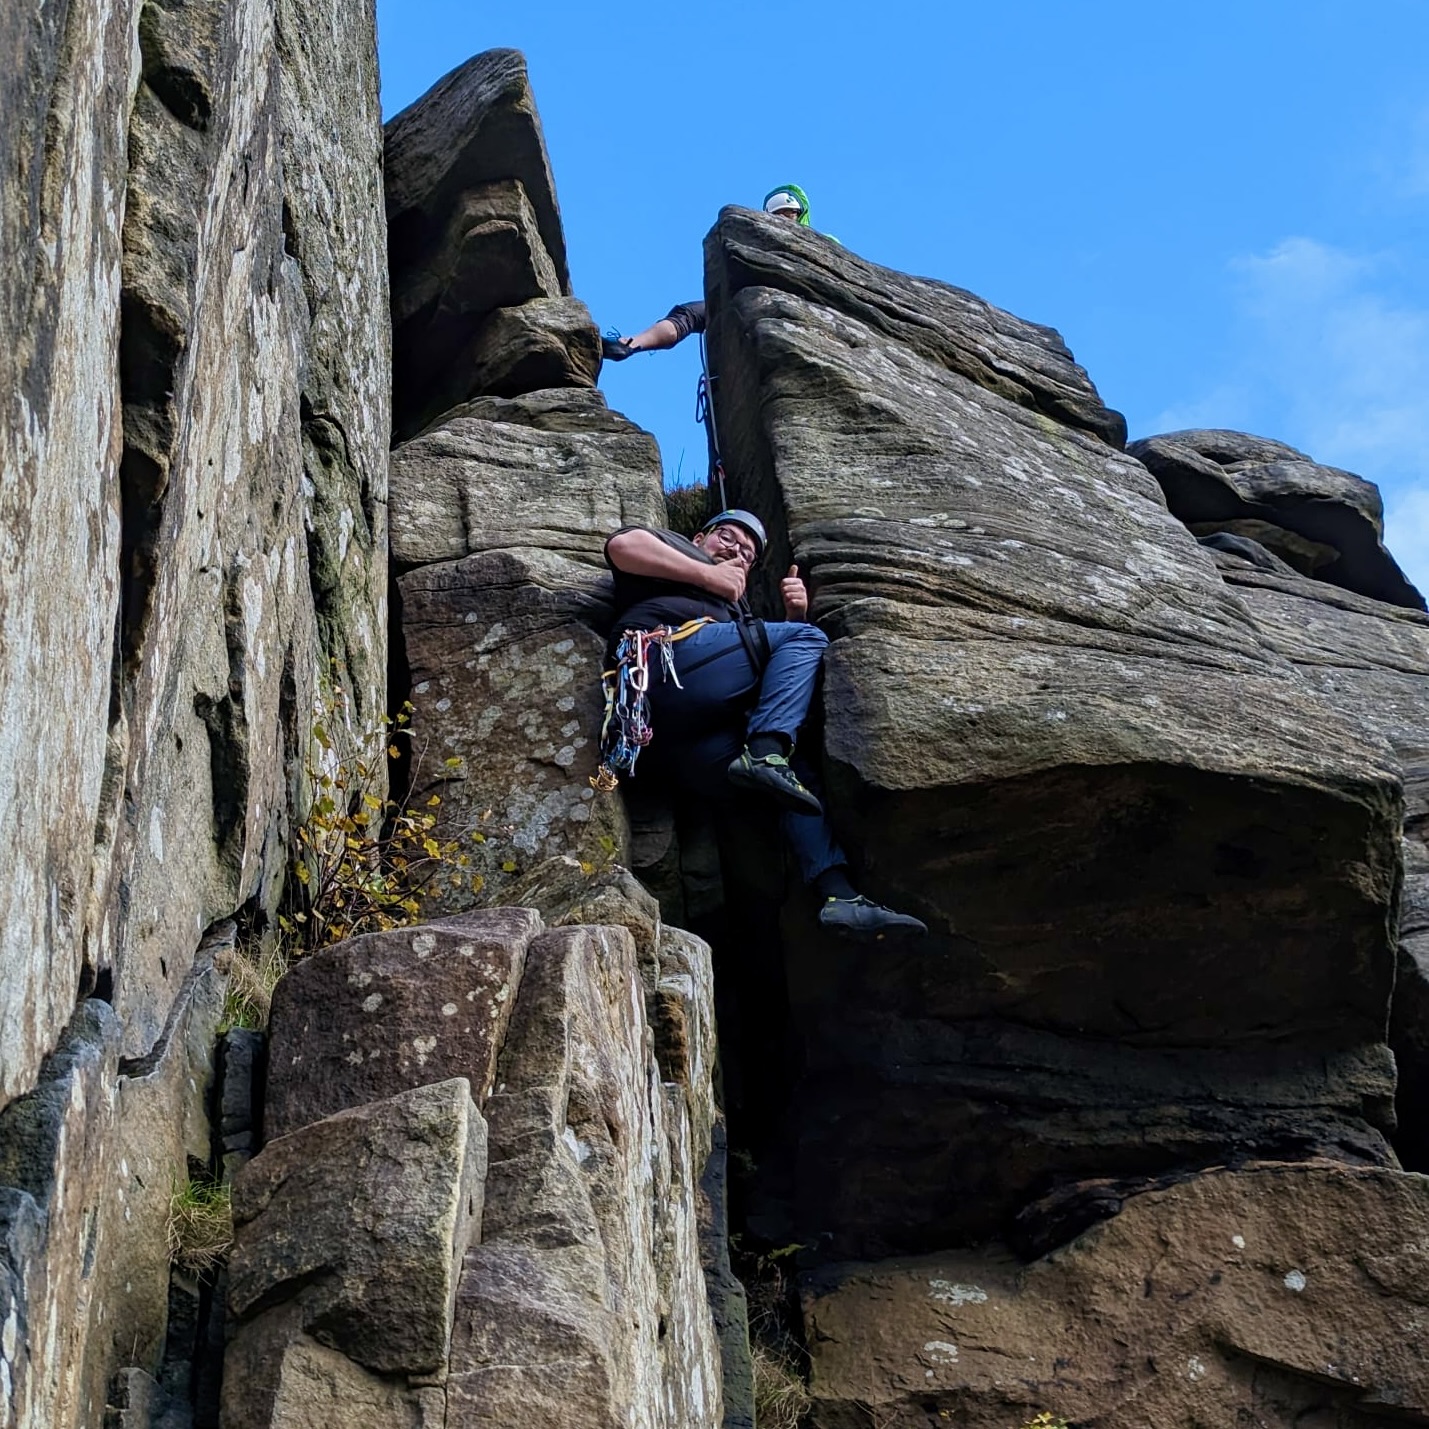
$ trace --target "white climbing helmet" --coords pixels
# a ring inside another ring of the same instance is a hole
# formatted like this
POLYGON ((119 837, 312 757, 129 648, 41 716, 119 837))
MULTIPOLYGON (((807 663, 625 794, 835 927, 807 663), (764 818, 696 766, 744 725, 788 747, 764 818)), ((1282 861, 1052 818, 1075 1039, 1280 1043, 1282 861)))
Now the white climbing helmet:
POLYGON ((773 190, 765 199, 763 206, 765 213, 774 214, 792 210, 802 217, 806 209, 806 202, 802 202, 789 188, 773 190))

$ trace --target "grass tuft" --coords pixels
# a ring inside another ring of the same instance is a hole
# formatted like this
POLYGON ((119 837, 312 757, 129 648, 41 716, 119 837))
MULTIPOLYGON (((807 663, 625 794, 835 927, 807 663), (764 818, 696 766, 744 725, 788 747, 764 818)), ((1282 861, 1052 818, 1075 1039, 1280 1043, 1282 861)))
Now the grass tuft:
POLYGON ((268 1027, 273 992, 277 983, 288 970, 292 960, 289 940, 282 934, 233 948, 228 967, 229 979, 220 1030, 236 1027, 262 1031, 268 1027))
POLYGON ((167 1237, 170 1260, 174 1265, 197 1276, 205 1275, 224 1264, 233 1239, 233 1225, 230 1188, 228 1184, 200 1179, 191 1179, 174 1189, 170 1202, 167 1237))
POLYGON ((753 1364, 756 1422, 760 1429, 797 1429, 812 1406, 812 1402, 803 1379, 789 1359, 759 1341, 754 1341, 751 1346, 753 1364))

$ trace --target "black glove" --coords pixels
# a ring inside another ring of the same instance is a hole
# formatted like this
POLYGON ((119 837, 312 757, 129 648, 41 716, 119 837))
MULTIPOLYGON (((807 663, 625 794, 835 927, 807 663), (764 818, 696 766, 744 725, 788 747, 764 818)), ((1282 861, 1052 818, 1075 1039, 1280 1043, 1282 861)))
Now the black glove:
POLYGON ((602 341, 602 354, 605 359, 611 361, 622 361, 640 350, 631 346, 627 340, 617 336, 603 336, 602 341))

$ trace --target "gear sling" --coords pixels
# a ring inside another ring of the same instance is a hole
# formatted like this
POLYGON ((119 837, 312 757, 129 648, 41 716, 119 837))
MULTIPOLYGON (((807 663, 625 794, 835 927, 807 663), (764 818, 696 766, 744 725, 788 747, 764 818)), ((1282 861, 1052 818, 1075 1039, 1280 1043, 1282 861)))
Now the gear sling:
MULTIPOLYGON (((711 617, 702 617, 673 628, 664 625, 649 631, 626 629, 616 645, 614 667, 601 673, 605 704, 600 736, 600 764, 588 782, 601 793, 616 790, 620 777, 633 775, 639 755, 653 737, 648 693, 652 650, 657 652, 661 678, 671 679, 677 688, 683 688, 676 672, 672 646, 713 621, 711 617)), ((743 600, 733 607, 740 638, 755 674, 756 689, 770 658, 770 647, 763 621, 754 617, 743 600)))

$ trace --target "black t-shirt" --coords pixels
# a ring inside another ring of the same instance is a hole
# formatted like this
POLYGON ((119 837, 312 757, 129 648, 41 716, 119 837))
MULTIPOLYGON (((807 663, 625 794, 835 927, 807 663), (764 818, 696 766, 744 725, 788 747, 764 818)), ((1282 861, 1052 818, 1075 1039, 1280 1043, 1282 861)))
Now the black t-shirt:
MULTIPOLYGON (((611 642, 617 642, 622 631, 628 629, 649 630, 661 625, 678 626, 689 620, 707 617, 721 622, 740 619, 740 608, 699 587, 662 578, 636 575, 618 569, 610 559, 607 541, 606 560, 613 574, 615 614, 611 642)), ((612 535, 611 539, 625 531, 648 530, 673 549, 703 563, 715 564, 714 560, 687 538, 669 530, 627 525, 612 535)))

